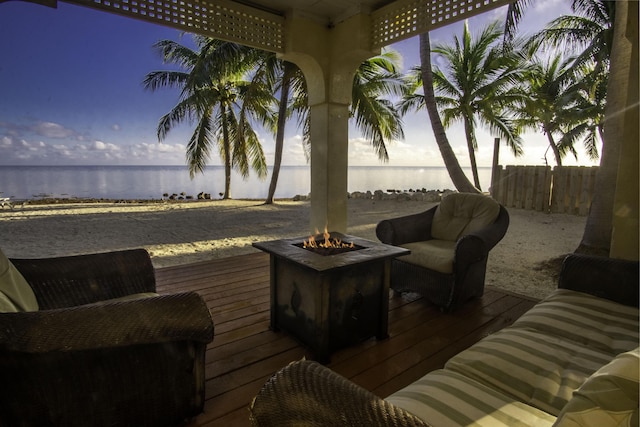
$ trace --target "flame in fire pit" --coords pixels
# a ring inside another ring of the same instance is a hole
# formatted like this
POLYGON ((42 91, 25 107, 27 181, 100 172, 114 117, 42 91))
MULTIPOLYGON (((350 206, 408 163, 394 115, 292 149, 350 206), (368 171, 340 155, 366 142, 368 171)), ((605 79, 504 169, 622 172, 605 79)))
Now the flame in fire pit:
MULTIPOLYGON (((327 230, 326 226, 323 233, 323 240, 317 241, 315 236, 309 236, 309 238, 303 242, 303 248, 315 248, 313 249, 322 248, 348 248, 352 249, 356 247, 353 242, 348 243, 344 242, 340 239, 336 238, 331 238, 330 234, 327 230)), ((316 235, 320 236, 320 233, 316 228, 316 235)))

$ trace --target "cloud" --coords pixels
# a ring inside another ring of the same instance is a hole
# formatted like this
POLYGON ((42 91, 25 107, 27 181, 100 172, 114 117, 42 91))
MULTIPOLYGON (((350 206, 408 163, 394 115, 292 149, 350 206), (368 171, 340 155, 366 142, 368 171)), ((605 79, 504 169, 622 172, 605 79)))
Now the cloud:
POLYGON ((79 132, 60 124, 47 121, 32 121, 31 123, 23 124, 16 123, 0 122, 0 134, 4 134, 4 136, 19 138, 27 138, 35 136, 50 139, 67 139, 82 140, 86 138, 79 132))
POLYGON ((122 165, 157 164, 161 165, 184 164, 185 145, 179 144, 156 144, 140 143, 128 145, 120 145, 99 140, 85 141, 68 140, 64 142, 49 142, 38 139, 16 138, 8 135, 0 136, 0 164, 66 165, 83 164, 111 164, 122 165))
MULTIPOLYGON (((149 143, 130 143, 120 140, 116 143, 82 134, 76 130, 61 124, 48 121, 34 120, 27 123, 5 122, 0 121, 0 164, 10 165, 17 164, 51 165, 98 164, 132 165, 149 164, 167 165, 176 164, 184 164, 184 159, 186 148, 183 144, 149 143)), ((112 126, 112 130, 117 130, 121 127, 117 124, 112 126)))
MULTIPOLYGON (((297 134, 285 139, 283 148, 282 163, 284 165, 307 165, 307 160, 304 151, 302 135, 297 134)), ((267 161, 269 164, 273 164, 274 158, 274 153, 264 153, 267 157, 267 161)))
POLYGON ((101 141, 98 140, 94 140, 90 147, 94 150, 99 151, 116 152, 121 151, 121 147, 111 143, 105 143, 101 141))
POLYGON ((74 138, 79 134, 75 131, 67 128, 62 125, 56 123, 48 122, 37 122, 37 123, 29 127, 29 130, 40 136, 57 139, 68 138, 74 138))

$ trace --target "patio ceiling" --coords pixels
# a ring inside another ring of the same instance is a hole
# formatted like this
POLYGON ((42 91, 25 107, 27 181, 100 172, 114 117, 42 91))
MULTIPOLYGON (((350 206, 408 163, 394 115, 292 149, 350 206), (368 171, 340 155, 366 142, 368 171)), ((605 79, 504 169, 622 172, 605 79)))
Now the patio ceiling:
MULTIPOLYGON (((65 2, 103 10, 200 34, 280 53, 286 52, 285 39, 287 23, 299 18, 310 20, 330 28, 354 16, 361 15, 370 16, 370 49, 376 49, 390 44, 481 13, 508 4, 509 0, 276 0, 82 0, 64 0, 65 2)), ((30 0, 37 3, 55 7, 58 0, 30 0)))

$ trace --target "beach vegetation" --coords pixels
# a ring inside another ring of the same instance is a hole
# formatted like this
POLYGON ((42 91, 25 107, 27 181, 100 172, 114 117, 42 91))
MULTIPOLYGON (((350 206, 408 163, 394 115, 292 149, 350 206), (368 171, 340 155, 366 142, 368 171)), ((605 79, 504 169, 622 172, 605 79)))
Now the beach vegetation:
MULTIPOLYGON (((439 114, 435 96, 434 85, 434 81, 431 57, 431 46, 429 33, 427 32, 419 35, 420 72, 421 86, 423 92, 422 97, 422 104, 427 111, 434 136, 446 168, 454 185, 459 192, 468 192, 473 193, 481 191, 471 183, 462 169, 459 162, 447 137, 443 123, 439 114)), ((409 91, 405 96, 411 96, 420 88, 419 79, 413 79, 413 85, 409 87, 409 91)), ((414 102, 419 101, 420 97, 413 96, 414 102)), ((420 104, 412 104, 416 107, 420 104)))
MULTIPOLYGON (((268 83, 273 89, 274 93, 279 92, 277 111, 277 119, 275 133, 275 148, 273 169, 267 196, 264 204, 272 204, 274 199, 282 161, 286 123, 292 116, 303 117, 307 110, 306 81, 302 72, 298 66, 293 63, 278 59, 275 54, 268 53, 271 59, 268 76, 268 83)), ((309 136, 308 123, 299 122, 299 126, 304 128, 304 137, 308 140, 309 136)))
POLYGON ((254 129, 256 122, 271 127, 275 121, 271 106, 276 100, 259 73, 251 73, 265 61, 265 56, 255 49, 202 36, 194 36, 195 50, 172 40, 161 40, 153 46, 162 56, 164 63, 178 65, 178 70, 153 71, 147 74, 143 82, 144 88, 153 91, 163 88, 176 88, 180 90, 178 103, 158 121, 157 134, 159 141, 164 140, 173 128, 185 122, 194 126, 194 131, 187 143, 186 158, 191 178, 197 173, 202 174, 216 147, 225 167, 224 199, 230 198, 231 170, 234 169, 246 178, 252 168, 261 179, 267 176, 266 159, 259 139, 254 129))
POLYGON ((501 137, 516 157, 523 154, 522 143, 519 130, 511 114, 511 107, 523 97, 522 92, 517 89, 524 73, 522 53, 516 44, 501 45, 502 32, 497 21, 490 23, 475 38, 471 33, 465 20, 461 39, 454 35, 453 44, 438 44, 431 50, 445 60, 443 68, 435 67, 433 74, 436 95, 435 99, 446 129, 458 121, 463 123, 474 184, 480 190, 480 184, 475 153, 478 148, 476 133, 477 127, 488 127, 494 135, 501 137))
MULTIPOLYGON (((615 25, 626 26, 628 17, 628 3, 605 0, 572 0, 572 10, 575 15, 562 16, 553 21, 544 29, 532 38, 532 42, 541 46, 556 47, 575 50, 576 56, 572 66, 578 75, 582 72, 582 103, 580 107, 586 116, 583 125, 586 134, 585 145, 590 156, 595 156, 594 149, 599 138, 602 143, 602 152, 599 169, 596 179, 593 199, 582 239, 576 251, 608 256, 611 245, 614 201, 618 170, 618 163, 622 141, 618 131, 615 127, 617 117, 623 113, 619 111, 620 101, 627 94, 619 93, 619 85, 608 83, 613 79, 609 75, 611 62, 617 61, 619 67, 615 71, 621 73, 621 81, 628 80, 624 72, 630 53, 621 48, 614 55, 615 25)), ((524 10, 531 0, 518 0, 509 7, 507 21, 512 23, 507 34, 513 34, 524 10)), ((619 35, 620 40, 625 36, 619 35)))
POLYGON ((565 59, 559 53, 554 56, 546 57, 533 56, 526 74, 526 79, 522 88, 526 96, 522 97, 515 109, 518 124, 522 128, 528 128, 541 131, 547 138, 549 145, 547 149, 552 151, 556 164, 562 167, 562 160, 569 151, 577 156, 574 146, 575 140, 579 135, 578 129, 583 122, 584 111, 578 108, 581 101, 580 95, 581 83, 575 79, 575 75, 572 66, 574 58, 570 57, 565 59))
POLYGON ((389 157, 386 144, 393 141, 404 139, 402 116, 398 109, 390 99, 400 97, 406 90, 407 83, 400 71, 401 56, 396 50, 386 49, 382 53, 363 62, 356 71, 354 78, 352 90, 352 100, 350 113, 363 137, 371 143, 380 161, 388 163, 389 157))
MULTIPOLYGON (((382 53, 366 60, 357 68, 353 80, 350 110, 350 118, 354 120, 357 128, 365 139, 370 142, 380 162, 388 162, 389 158, 387 144, 404 138, 402 115, 391 99, 402 96, 406 91, 408 82, 402 74, 399 67, 403 59, 398 52, 391 49, 385 49, 382 53)), ((306 91, 297 90, 293 105, 293 109, 300 119, 299 124, 303 127, 305 152, 309 157, 311 141, 309 137, 310 127, 309 122, 308 99, 306 91)))
MULTIPOLYGON (((385 162, 389 160, 387 144, 404 138, 402 115, 391 99, 402 95, 406 90, 407 82, 400 71, 401 57, 398 52, 390 49, 363 62, 356 71, 352 87, 352 100, 350 108, 350 117, 364 138, 370 142, 380 161, 385 162)), ((280 168, 285 121, 292 116, 298 117, 298 127, 302 128, 303 146, 308 160, 310 155, 310 121, 307 90, 304 76, 296 65, 282 61, 280 92, 280 100, 278 112, 278 130, 276 134, 275 158, 272 179, 266 204, 272 203, 277 181, 277 175, 280 168), (291 98, 287 97, 290 90, 291 98)))
POLYGON ((481 189, 475 153, 478 148, 476 129, 480 126, 487 127, 494 133, 504 139, 515 156, 523 155, 523 150, 520 129, 514 119, 512 111, 515 104, 523 95, 519 85, 524 75, 525 65, 519 43, 501 44, 502 33, 497 21, 486 26, 477 37, 473 37, 466 21, 461 39, 455 36, 452 44, 440 44, 431 48, 429 34, 422 34, 420 40, 420 64, 408 73, 409 86, 400 103, 400 111, 404 114, 413 110, 427 109, 436 141, 448 172, 457 190, 463 192, 477 192, 481 189), (473 180, 472 184, 462 169, 448 140, 445 129, 457 122, 463 122, 473 180), (432 67, 431 56, 432 51, 444 59, 445 68, 432 67))

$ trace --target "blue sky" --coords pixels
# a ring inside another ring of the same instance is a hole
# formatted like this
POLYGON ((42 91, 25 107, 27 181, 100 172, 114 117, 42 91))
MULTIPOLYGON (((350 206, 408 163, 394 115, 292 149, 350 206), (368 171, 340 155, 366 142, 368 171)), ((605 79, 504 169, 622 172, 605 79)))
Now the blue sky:
MULTIPOLYGON (((55 9, 24 2, 5 2, 0 4, 0 51, 2 55, 0 66, 0 165, 180 165, 185 163, 185 144, 192 130, 186 125, 174 129, 161 145, 155 136, 158 119, 172 108, 178 97, 177 91, 163 90, 152 93, 144 90, 141 83, 147 72, 167 68, 151 46, 160 39, 180 40, 180 31, 60 2, 55 9)), ((390 165, 443 166, 425 111, 405 117, 405 140, 389 144, 390 165)), ((520 30, 530 34, 555 17, 569 12, 569 0, 540 0, 528 9, 520 30)), ((525 157, 515 159, 503 144, 500 155, 500 164, 542 164, 547 145, 544 135, 526 134, 525 139, 525 157)), ((353 130, 350 134, 350 165, 380 165, 371 146, 353 130)), ((292 121, 288 127, 283 164, 294 165, 305 164, 299 132, 292 121)), ((418 39, 413 38, 391 46, 403 55, 405 70, 418 63, 418 39)), ((490 166, 493 153, 493 136, 481 130, 478 135, 480 148, 477 157, 479 166, 490 166)), ((446 131, 463 167, 469 162, 461 126, 455 126, 446 131)), ((451 42, 455 34, 461 34, 462 23, 458 23, 431 33, 432 43, 451 42)), ((471 32, 478 32, 484 23, 504 16, 504 8, 470 19, 471 32)), ((273 158, 273 137, 265 132, 259 132, 270 165, 273 158)), ((579 163, 567 156, 566 164, 590 164, 579 147, 579 163)), ((209 164, 220 164, 220 160, 214 156, 209 164)))

